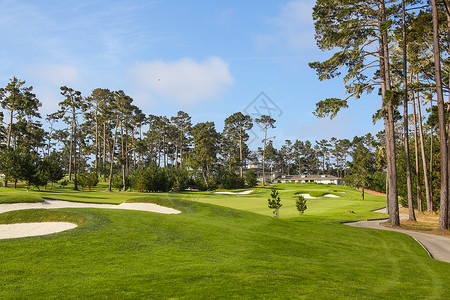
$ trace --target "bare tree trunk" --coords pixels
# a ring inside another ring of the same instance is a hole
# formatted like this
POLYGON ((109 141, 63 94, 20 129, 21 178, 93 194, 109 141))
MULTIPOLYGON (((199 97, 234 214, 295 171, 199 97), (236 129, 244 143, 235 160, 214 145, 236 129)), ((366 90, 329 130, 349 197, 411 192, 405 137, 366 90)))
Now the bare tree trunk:
POLYGON ((417 122, 416 107, 415 103, 414 94, 412 94, 413 98, 412 101, 414 124, 414 133, 415 139, 414 137, 415 151, 415 164, 416 178, 417 198, 417 202, 418 212, 421 213, 423 209, 422 200, 422 192, 421 188, 420 171, 419 166, 420 162, 418 150, 418 143, 417 126, 417 122))
POLYGON ((386 213, 389 214, 389 198, 390 200, 389 195, 389 180, 388 182, 389 175, 389 171, 387 168, 386 177, 386 213))
POLYGON ((123 126, 121 126, 121 152, 122 164, 122 175, 123 191, 126 191, 126 180, 125 163, 125 150, 124 137, 123 126))
POLYGON ((75 123, 75 127, 74 134, 75 132, 74 141, 74 163, 73 167, 74 171, 74 190, 78 190, 78 186, 77 173, 78 170, 77 165, 77 126, 75 123))
MULTIPOLYGON (((382 62, 382 79, 384 87, 384 94, 382 89, 383 100, 386 101, 387 119, 385 115, 386 150, 387 163, 388 167, 388 178, 389 186, 388 184, 389 212, 389 219, 392 226, 400 226, 398 200, 397 176, 396 161, 395 140, 394 117, 394 112, 392 99, 386 99, 386 92, 391 91, 390 78, 388 39, 386 31, 379 33, 381 34, 380 43, 380 48, 382 52, 381 58, 382 62)), ((385 5, 384 0, 380 2, 380 7, 381 23, 386 21, 385 5)))
POLYGON ((158 152, 157 150, 158 156, 158 167, 161 167, 161 145, 160 147, 161 143, 161 139, 159 134, 158 137, 158 152))
POLYGON ((107 146, 108 142, 107 144, 106 134, 106 120, 103 124, 103 156, 102 160, 103 176, 103 182, 106 182, 106 150, 107 146))
POLYGON ((70 141, 69 158, 69 181, 71 181, 72 175, 72 165, 73 147, 73 139, 74 131, 73 126, 72 124, 71 133, 70 141))
POLYGON ((242 142, 242 126, 240 126, 239 131, 240 129, 239 134, 239 139, 240 155, 240 176, 243 177, 243 159, 242 142))
POLYGON ((402 25, 403 41, 402 45, 403 55, 403 86, 404 108, 404 137, 405 157, 406 169, 407 191, 407 196, 409 215, 409 220, 416 221, 413 202, 412 193, 412 188, 411 169, 410 165, 409 142, 409 135, 408 112, 408 94, 407 71, 407 53, 406 36, 405 13, 405 0, 402 0, 402 25))
MULTIPOLYGON (((430 154, 429 171, 430 189, 430 198, 433 199, 433 145, 434 141, 433 130, 432 126, 430 126, 430 154)), ((431 94, 430 105, 431 106, 430 108, 432 109, 432 101, 433 103, 432 96, 432 92, 431 94)))
MULTIPOLYGON (((448 156, 447 141, 446 124, 443 93, 442 84, 440 59, 441 57, 439 45, 439 34, 438 13, 436 0, 431 0, 433 25, 433 49, 435 69, 435 73, 436 89, 438 101, 439 131, 440 131, 441 171, 441 181, 440 204, 440 209, 439 228, 444 229, 449 229, 449 221, 448 214, 449 216, 448 197, 448 156)), ((430 207, 428 208, 429 212, 432 212, 432 202, 430 207)))
POLYGON ((98 119, 97 110, 95 113, 95 140, 96 138, 95 145, 95 163, 94 167, 95 169, 95 173, 98 177, 99 171, 98 172, 99 163, 99 138, 98 123, 98 119))
MULTIPOLYGON (((10 119, 8 131, 7 140, 7 149, 11 148, 10 147, 11 142, 12 128, 13 120, 14 110, 11 110, 10 113, 10 119)), ((9 174, 5 174, 4 185, 4 187, 6 187, 8 186, 7 175, 9 174)))
POLYGON ((108 191, 112 191, 113 170, 114 155, 116 143, 117 135, 118 122, 118 118, 117 117, 113 141, 112 147, 110 150, 110 163, 109 180, 108 191))
POLYGON ((163 160, 164 168, 168 167, 167 166, 167 147, 166 138, 166 134, 164 131, 163 140, 163 160))
POLYGON ((429 180, 428 175, 427 164, 424 141, 422 124, 421 109, 421 105, 419 99, 419 93, 417 92, 416 100, 417 104, 418 121, 419 125, 420 144, 422 157, 423 172, 424 176, 425 190, 426 195, 427 211, 432 214, 432 201, 431 197, 429 180))
POLYGON ((265 137, 263 145, 263 153, 262 166, 263 176, 262 181, 262 185, 265 186, 265 151, 266 147, 267 133, 267 128, 265 131, 265 137))

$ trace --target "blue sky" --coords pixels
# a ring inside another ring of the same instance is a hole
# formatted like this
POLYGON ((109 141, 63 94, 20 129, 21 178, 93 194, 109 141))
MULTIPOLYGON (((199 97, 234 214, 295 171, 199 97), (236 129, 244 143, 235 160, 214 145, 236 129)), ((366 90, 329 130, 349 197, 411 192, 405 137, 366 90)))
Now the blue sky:
MULTIPOLYGON (((375 94, 356 100, 350 100, 350 108, 343 111, 333 120, 318 119, 312 114, 317 101, 332 97, 345 97, 342 79, 320 82, 314 72, 308 66, 308 62, 326 59, 331 54, 322 52, 315 46, 313 21, 311 15, 314 2, 309 0, 289 1, 209 1, 205 0, 193 1, 132 1, 81 0, 73 1, 26 1, 0 0, 0 33, 2 40, 0 51, 0 86, 4 87, 13 76, 27 81, 43 104, 42 115, 55 111, 62 97, 59 93, 59 86, 66 85, 80 91, 87 97, 94 88, 107 88, 111 90, 123 89, 146 114, 173 116, 181 109, 192 115, 193 122, 214 121, 218 130, 222 129, 224 119, 235 112, 240 111, 257 114, 255 107, 263 106, 260 98, 254 100, 262 92, 270 98, 277 127, 270 133, 276 137, 275 145, 280 146, 285 139, 316 140, 333 137, 346 138, 381 131, 382 124, 372 125, 371 116, 379 108, 381 100, 375 94)), ((261 133, 256 127, 253 133, 256 141, 250 146, 254 149, 259 146, 261 133)), ((258 110, 264 114, 264 107, 258 110)))

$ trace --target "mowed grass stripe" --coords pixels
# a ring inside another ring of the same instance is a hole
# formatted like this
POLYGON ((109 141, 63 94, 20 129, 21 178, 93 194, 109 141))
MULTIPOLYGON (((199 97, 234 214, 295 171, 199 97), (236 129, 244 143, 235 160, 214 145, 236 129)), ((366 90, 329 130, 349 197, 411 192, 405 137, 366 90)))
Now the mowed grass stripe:
MULTIPOLYGON (((267 193, 263 190, 259 194, 219 197, 203 193, 198 202, 181 199, 189 195, 172 197, 162 194, 153 194, 140 199, 180 209, 184 213, 177 215, 164 215, 146 212, 97 209, 70 209, 11 212, 0 215, 0 222, 38 218, 33 216, 36 212, 41 220, 71 219, 84 225, 70 231, 49 236, 0 241, 0 277, 0 298, 153 298, 275 298, 337 299, 342 298, 374 299, 385 298, 428 298, 445 299, 450 293, 448 282, 449 264, 432 260, 412 238, 398 233, 348 227, 337 223, 343 218, 340 205, 327 209, 325 204, 308 202, 309 206, 305 216, 297 216, 295 211, 291 217, 279 220, 251 212, 204 203, 210 196, 210 201, 245 206, 249 210, 267 202, 267 193)), ((356 192, 354 197, 325 199, 331 201, 348 201, 347 205, 361 209, 382 204, 383 199, 367 200, 369 204, 362 204, 356 192)), ((287 185, 282 202, 297 187, 287 185)), ((367 210, 360 215, 371 215, 367 210)))

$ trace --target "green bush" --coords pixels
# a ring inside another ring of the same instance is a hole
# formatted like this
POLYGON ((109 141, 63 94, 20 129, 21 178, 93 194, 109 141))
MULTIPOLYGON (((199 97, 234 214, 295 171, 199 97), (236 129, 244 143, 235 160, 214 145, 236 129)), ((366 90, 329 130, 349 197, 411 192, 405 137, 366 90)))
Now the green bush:
POLYGON ((268 199, 268 207, 271 209, 273 209, 273 214, 275 218, 278 218, 279 216, 279 210, 281 207, 282 206, 280 197, 279 196, 279 192, 274 188, 272 188, 271 191, 271 198, 268 199))
POLYGON ((249 187, 254 187, 257 185, 257 181, 256 172, 255 174, 254 170, 248 170, 244 175, 246 185, 249 187))
MULTIPOLYGON (((123 190, 123 179, 122 174, 115 174, 113 177, 112 183, 112 187, 121 190, 123 190)), ((126 176, 125 179, 125 186, 126 184, 125 190, 127 190, 129 189, 131 185, 131 181, 129 176, 126 176)))
POLYGON ((217 181, 218 185, 219 188, 224 189, 230 189, 243 188, 245 185, 244 177, 243 179, 239 174, 231 171, 223 171, 219 176, 217 181))
POLYGON ((88 190, 91 190, 92 187, 97 186, 97 185, 99 181, 98 176, 94 173, 90 172, 92 173, 81 173, 77 175, 78 184, 82 186, 82 188, 87 187, 88 187, 88 190))
POLYGON ((297 200, 296 201, 296 207, 300 214, 303 215, 305 210, 307 209, 306 201, 307 203, 307 201, 303 196, 299 195, 297 200))

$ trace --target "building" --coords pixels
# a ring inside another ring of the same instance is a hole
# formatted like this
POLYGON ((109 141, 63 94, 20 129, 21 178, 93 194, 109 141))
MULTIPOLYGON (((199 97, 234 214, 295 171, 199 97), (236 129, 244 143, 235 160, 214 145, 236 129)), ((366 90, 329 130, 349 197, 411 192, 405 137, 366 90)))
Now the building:
POLYGON ((340 178, 332 175, 282 175, 277 177, 273 180, 273 182, 280 183, 288 183, 292 182, 305 183, 312 183, 331 184, 342 185, 344 181, 340 178))
MULTIPOLYGON (((280 183, 295 183, 293 182, 302 183, 312 183, 331 184, 342 185, 344 181, 340 178, 332 175, 287 175, 283 174, 277 170, 272 170, 269 164, 265 169, 265 181, 271 180, 269 182, 280 183)), ((255 161, 246 163, 246 170, 252 169, 255 173, 258 181, 262 182, 263 175, 262 166, 261 162, 255 161)))
MULTIPOLYGON (((262 163, 261 163, 257 161, 251 161, 253 162, 248 162, 246 165, 246 169, 250 171, 250 169, 254 171, 257 179, 258 181, 262 182, 263 176, 263 172, 262 163)), ((281 176, 281 173, 277 170, 273 170, 273 169, 270 165, 266 165, 264 175, 266 183, 267 181, 274 182, 275 179, 281 176)))

